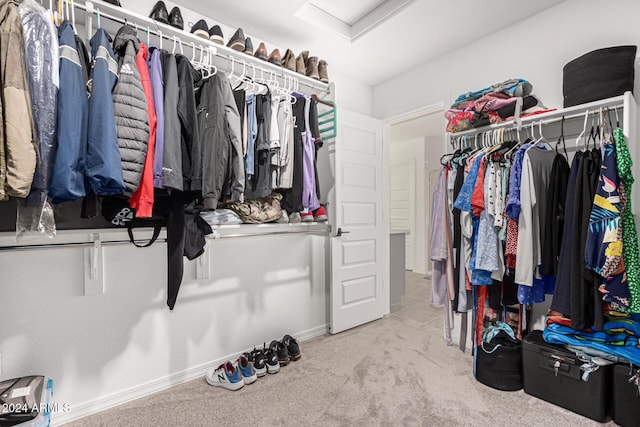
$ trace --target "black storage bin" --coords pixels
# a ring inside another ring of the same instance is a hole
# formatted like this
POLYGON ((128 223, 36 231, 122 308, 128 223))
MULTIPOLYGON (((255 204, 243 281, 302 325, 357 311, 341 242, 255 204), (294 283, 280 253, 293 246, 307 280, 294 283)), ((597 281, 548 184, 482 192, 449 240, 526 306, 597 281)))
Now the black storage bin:
POLYGON ((533 331, 523 339, 523 356, 524 392, 584 416, 600 422, 608 421, 611 405, 612 365, 601 367, 590 374, 587 381, 582 380, 581 362, 575 354, 569 351, 562 346, 546 343, 542 337, 542 331, 533 331))
POLYGON ((564 108, 620 95, 628 91, 633 92, 634 86, 636 46, 618 46, 600 49, 587 53, 567 63, 563 68, 563 86, 564 108))
POLYGON ((522 347, 521 343, 512 347, 502 345, 497 347, 491 343, 484 343, 482 347, 478 347, 476 357, 476 363, 475 376, 478 381, 490 387, 504 391, 514 391, 521 390, 523 386, 522 361, 522 347))
POLYGON ((629 379, 633 376, 639 373, 640 368, 627 365, 619 364, 614 367, 613 382, 613 419, 615 423, 624 427, 631 427, 639 425, 640 421, 640 391, 634 380, 630 384, 629 379))

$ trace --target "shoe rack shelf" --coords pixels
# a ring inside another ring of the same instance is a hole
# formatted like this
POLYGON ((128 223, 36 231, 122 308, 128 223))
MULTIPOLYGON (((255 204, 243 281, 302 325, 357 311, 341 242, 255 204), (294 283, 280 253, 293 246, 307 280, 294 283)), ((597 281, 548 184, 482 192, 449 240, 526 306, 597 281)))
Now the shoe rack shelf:
POLYGON ((255 69, 257 77, 276 80, 279 85, 285 85, 285 75, 287 81, 298 81, 300 93, 326 95, 333 92, 333 83, 325 83, 232 49, 226 46, 217 44, 194 35, 185 30, 181 30, 126 9, 100 0, 76 0, 70 4, 85 16, 76 16, 78 22, 84 22, 87 40, 91 38, 96 29, 104 24, 103 18, 119 24, 127 24, 136 29, 141 40, 145 42, 148 37, 152 42, 161 43, 161 47, 175 53, 181 53, 190 58, 199 58, 201 47, 205 53, 208 51, 215 55, 213 64, 220 71, 228 73, 233 69, 235 74, 242 72, 244 62, 247 72, 250 68, 252 74, 255 69))

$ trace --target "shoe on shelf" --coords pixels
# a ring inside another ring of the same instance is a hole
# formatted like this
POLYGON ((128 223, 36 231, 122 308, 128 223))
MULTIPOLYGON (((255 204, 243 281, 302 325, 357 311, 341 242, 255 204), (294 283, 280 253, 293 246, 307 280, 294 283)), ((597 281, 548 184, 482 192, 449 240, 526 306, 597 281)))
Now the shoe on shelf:
POLYGON ((238 28, 231 38, 227 46, 237 51, 243 52, 245 49, 245 44, 246 38, 243 32, 242 28, 238 28))
POLYGON ((169 14, 168 20, 170 25, 181 30, 185 29, 184 28, 184 22, 181 13, 180 9, 178 7, 174 7, 169 14))
POLYGON ((306 62, 306 76, 319 80, 320 78, 318 70, 318 58, 316 57, 309 57, 307 61, 306 62))
POLYGON ((282 209, 282 214, 280 218, 275 222, 277 223, 289 223, 289 217, 286 211, 287 210, 282 209))
POLYGON ((266 368, 269 374, 276 374, 280 369, 280 365, 278 359, 277 351, 270 348, 266 348, 266 344, 264 350, 266 368))
POLYGON ((301 353, 298 341, 289 335, 285 335, 282 340, 282 344, 286 347, 291 361, 298 361, 301 357, 301 353))
POLYGON ((121 7, 121 5, 119 1, 120 0, 104 0, 108 3, 116 6, 121 7))
POLYGON ((320 206, 319 208, 314 211, 313 212, 313 216, 315 221, 318 222, 324 222, 328 221, 328 217, 327 217, 325 208, 324 206, 320 206))
POLYGON ((309 55, 309 51, 302 51, 299 56, 302 57, 303 62, 305 65, 305 67, 308 60, 309 55))
POLYGON ((328 63, 324 60, 320 60, 318 64, 318 67, 319 77, 322 82, 327 83, 329 82, 328 73, 328 63))
POLYGON ((276 65, 281 66, 282 64, 282 59, 280 54, 279 49, 275 48, 272 52, 268 58, 268 62, 272 63, 276 65))
POLYGON ((208 25, 207 24, 205 20, 201 19, 192 26, 190 32, 195 35, 202 38, 209 39, 208 25))
POLYGON ((301 212, 300 214, 302 223, 303 222, 312 222, 314 221, 314 217, 312 212, 310 211, 306 212, 301 212))
POLYGON ((267 370, 266 359, 264 349, 258 349, 254 348, 254 350, 249 353, 245 353, 248 357, 249 361, 252 363, 257 376, 257 377, 261 377, 267 374, 267 370))
POLYGON ((150 13, 149 17, 154 20, 162 23, 169 24, 169 15, 165 3, 162 1, 158 1, 153 7, 150 13))
POLYGON ((255 382, 258 377, 253 365, 245 354, 242 354, 237 360, 237 366, 242 376, 243 380, 245 384, 251 384, 255 382))
POLYGON ((261 42, 255 52, 254 56, 259 59, 266 61, 268 60, 268 52, 266 47, 264 43, 262 42, 261 42))
POLYGON ((213 25, 208 31, 208 35, 206 36, 210 39, 209 40, 217 44, 223 45, 224 44, 224 40, 222 31, 219 25, 213 25))
POLYGON ((269 348, 277 354, 278 363, 282 366, 286 366, 290 362, 289 357, 288 351, 283 343, 276 340, 273 340, 270 344, 269 348))
POLYGON ((292 49, 287 49, 286 53, 282 59, 282 61, 281 65, 285 68, 292 71, 296 71, 296 61, 295 54, 290 50, 292 49))
POLYGON ((206 380, 209 385, 219 387, 223 387, 229 390, 237 390, 243 387, 245 384, 240 372, 231 361, 227 361, 217 368, 210 368, 206 374, 206 380))
POLYGON ((305 62, 303 57, 301 53, 296 59, 295 64, 295 71, 300 74, 305 75, 306 73, 305 62))
POLYGON ((291 212, 293 213, 289 214, 289 223, 300 223, 301 221, 301 216, 299 212, 291 212))
POLYGON ((249 37, 247 37, 245 41, 245 48, 243 52, 248 55, 253 56, 254 52, 254 50, 251 38, 249 37))

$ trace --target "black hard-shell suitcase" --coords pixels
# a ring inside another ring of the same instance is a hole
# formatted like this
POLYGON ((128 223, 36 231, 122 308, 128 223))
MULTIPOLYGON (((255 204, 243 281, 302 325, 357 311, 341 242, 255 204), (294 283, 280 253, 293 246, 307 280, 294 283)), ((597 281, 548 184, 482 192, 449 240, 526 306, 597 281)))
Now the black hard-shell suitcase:
POLYGON ((523 356, 524 392, 584 416, 600 422, 606 421, 610 418, 611 407, 612 365, 600 367, 594 372, 590 373, 587 381, 582 380, 581 362, 575 354, 561 346, 547 343, 542 339, 542 331, 533 331, 523 339, 523 356))
POLYGON ((619 364, 614 367, 613 382, 613 419, 615 423, 624 427, 628 427, 637 426, 640 422, 640 388, 638 385, 638 376, 640 376, 640 368, 626 364, 619 364))

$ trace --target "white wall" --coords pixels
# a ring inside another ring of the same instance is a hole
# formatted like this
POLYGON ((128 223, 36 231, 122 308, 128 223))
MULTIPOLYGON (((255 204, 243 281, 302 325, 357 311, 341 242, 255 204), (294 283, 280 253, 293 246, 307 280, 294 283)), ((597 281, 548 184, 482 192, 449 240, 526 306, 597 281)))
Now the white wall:
POLYGON ((562 67, 571 60, 589 51, 599 48, 624 44, 640 45, 640 32, 637 27, 640 14, 640 3, 636 0, 618 0, 605 2, 594 0, 569 0, 519 23, 509 27, 396 77, 374 88, 374 116, 384 118, 443 101, 446 109, 460 93, 481 88, 514 77, 525 78, 533 84, 534 91, 548 107, 562 107, 562 67))
POLYGON ((325 251, 326 237, 292 235, 219 239, 211 242, 207 254, 211 260, 212 280, 195 280, 195 262, 185 261, 185 275, 176 306, 172 313, 166 306, 166 243, 156 243, 146 250, 129 245, 104 246, 105 294, 83 296, 83 248, 77 248, 2 252, 0 259, 2 307, 0 311, 0 353, 2 357, 0 380, 35 374, 47 375, 55 379, 54 402, 70 404, 71 414, 53 414, 59 420, 107 407, 172 384, 202 375, 206 368, 243 351, 289 333, 302 338, 324 334, 326 329, 326 298, 325 251))

